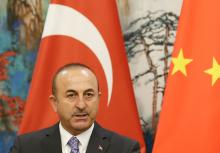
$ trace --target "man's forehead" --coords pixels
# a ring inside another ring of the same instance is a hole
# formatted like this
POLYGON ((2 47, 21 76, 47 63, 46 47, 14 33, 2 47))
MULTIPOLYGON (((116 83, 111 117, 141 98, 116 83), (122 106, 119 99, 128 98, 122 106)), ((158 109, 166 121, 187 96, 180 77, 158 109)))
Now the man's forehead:
POLYGON ((79 84, 84 82, 85 84, 87 81, 92 82, 90 81, 95 82, 98 84, 98 79, 97 79, 95 74, 89 69, 85 67, 72 67, 70 68, 64 69, 61 71, 59 73, 56 80, 58 81, 58 80, 63 82, 64 80, 64 82, 69 81, 77 83, 78 82, 79 84))
POLYGON ((88 76, 88 77, 92 75, 96 78, 95 74, 90 70, 88 68, 82 67, 72 67, 64 69, 58 74, 63 75, 65 75, 71 73, 73 75, 77 75, 77 74, 81 75, 88 76))

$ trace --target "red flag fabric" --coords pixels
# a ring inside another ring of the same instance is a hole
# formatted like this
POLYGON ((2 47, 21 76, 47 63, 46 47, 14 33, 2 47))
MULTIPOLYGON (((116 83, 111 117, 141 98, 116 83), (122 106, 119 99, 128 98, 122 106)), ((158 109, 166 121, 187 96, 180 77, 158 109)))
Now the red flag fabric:
POLYGON ((58 119, 56 115, 52 110, 47 98, 51 93, 51 83, 53 75, 59 67, 68 63, 77 62, 84 64, 92 68, 97 75, 100 85, 100 89, 102 93, 97 120, 105 127, 118 132, 131 138, 133 138, 139 141, 142 147, 142 152, 145 152, 144 142, 140 125, 131 82, 121 31, 115 1, 109 0, 96 0, 90 1, 80 0, 82 1, 74 0, 69 1, 65 0, 52 0, 49 6, 41 43, 28 97, 22 122, 20 128, 20 133, 23 133, 47 127, 55 123, 58 119))
POLYGON ((219 41, 220 29, 220 0, 184 0, 181 14, 179 24, 175 46, 172 58, 172 63, 167 83, 158 129, 154 146, 153 153, 220 153, 219 143, 220 145, 220 124, 219 120, 220 114, 220 57, 220 45, 219 41))

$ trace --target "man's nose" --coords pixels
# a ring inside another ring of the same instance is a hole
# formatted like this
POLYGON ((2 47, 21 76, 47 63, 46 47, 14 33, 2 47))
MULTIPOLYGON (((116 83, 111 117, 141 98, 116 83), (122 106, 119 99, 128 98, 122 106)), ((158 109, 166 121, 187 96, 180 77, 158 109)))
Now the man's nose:
POLYGON ((83 96, 79 96, 76 106, 77 107, 82 110, 83 109, 86 107, 85 101, 83 96))

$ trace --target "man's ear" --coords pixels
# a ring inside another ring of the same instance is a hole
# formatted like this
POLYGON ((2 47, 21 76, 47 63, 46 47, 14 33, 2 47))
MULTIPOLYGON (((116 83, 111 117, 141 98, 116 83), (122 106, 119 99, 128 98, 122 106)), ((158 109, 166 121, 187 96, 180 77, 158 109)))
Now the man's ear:
POLYGON ((57 112, 57 104, 58 106, 57 102, 58 102, 56 97, 54 95, 50 95, 49 97, 49 101, 54 111, 57 112))
POLYGON ((100 90, 98 93, 98 97, 100 101, 101 94, 100 90))

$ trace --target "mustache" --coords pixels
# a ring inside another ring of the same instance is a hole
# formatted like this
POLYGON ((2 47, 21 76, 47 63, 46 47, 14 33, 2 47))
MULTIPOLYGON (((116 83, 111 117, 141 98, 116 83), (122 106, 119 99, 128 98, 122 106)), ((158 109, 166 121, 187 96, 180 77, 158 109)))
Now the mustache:
POLYGON ((90 114, 86 111, 76 111, 78 112, 73 112, 72 116, 84 115, 88 115, 90 114))

